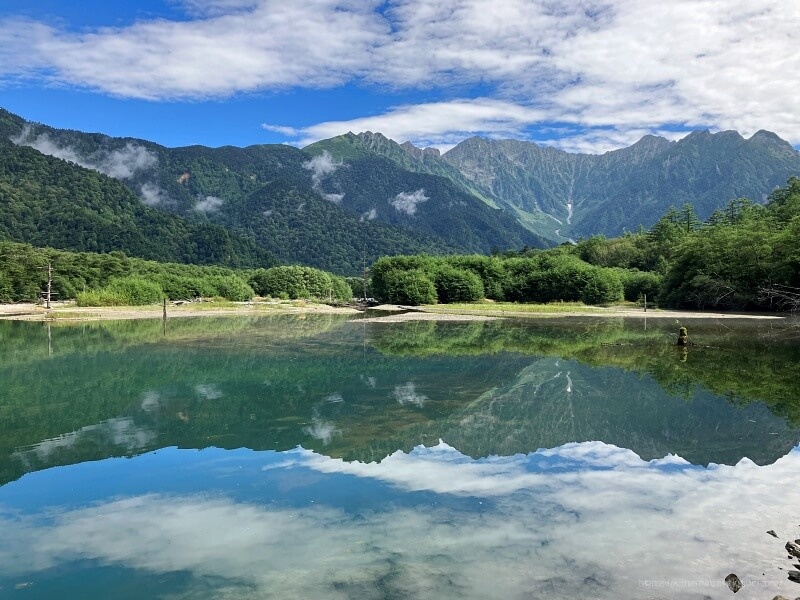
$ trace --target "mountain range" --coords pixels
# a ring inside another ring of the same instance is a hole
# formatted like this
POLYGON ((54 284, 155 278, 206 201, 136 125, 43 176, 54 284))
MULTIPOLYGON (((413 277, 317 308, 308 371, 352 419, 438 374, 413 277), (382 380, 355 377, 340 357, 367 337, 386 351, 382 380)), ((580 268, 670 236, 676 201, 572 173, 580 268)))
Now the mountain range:
POLYGON ((298 262, 345 274, 355 273, 381 255, 426 252, 433 254, 547 246, 596 234, 614 235, 652 225, 671 205, 693 204, 701 219, 739 196, 762 202, 773 189, 800 172, 800 153, 776 135, 762 130, 746 140, 735 132, 695 132, 677 142, 648 135, 632 146, 600 155, 573 154, 523 141, 469 138, 446 152, 395 142, 378 133, 344 134, 300 149, 284 145, 167 148, 149 141, 58 129, 34 123, 0 109, 0 238, 81 251, 123 251, 146 258, 240 266, 298 262))

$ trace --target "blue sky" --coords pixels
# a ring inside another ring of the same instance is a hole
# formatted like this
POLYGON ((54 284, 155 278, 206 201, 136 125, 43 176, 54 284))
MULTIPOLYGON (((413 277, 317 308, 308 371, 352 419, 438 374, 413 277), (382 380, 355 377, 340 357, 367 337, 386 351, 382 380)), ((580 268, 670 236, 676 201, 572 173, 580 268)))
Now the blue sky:
POLYGON ((572 151, 601 152, 631 144, 649 132, 677 139, 693 129, 735 129, 747 136, 762 128, 774 131, 795 145, 800 141, 798 32, 800 3, 771 0, 517 0, 149 0, 134 2, 39 0, 4 0, 0 5, 0 105, 24 117, 56 126, 153 140, 166 145, 285 143, 301 145, 349 131, 379 130, 394 139, 447 149, 468 136, 526 139, 572 151))

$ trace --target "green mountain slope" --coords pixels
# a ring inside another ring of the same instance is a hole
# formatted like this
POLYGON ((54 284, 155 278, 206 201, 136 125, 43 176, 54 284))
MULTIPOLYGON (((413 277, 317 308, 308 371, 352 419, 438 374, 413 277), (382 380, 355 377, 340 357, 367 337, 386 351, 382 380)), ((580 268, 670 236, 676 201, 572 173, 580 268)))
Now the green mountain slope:
POLYGON ((549 243, 522 225, 512 212, 499 210, 495 202, 481 193, 450 164, 442 160, 435 149, 420 150, 407 143, 402 146, 380 134, 368 132, 355 135, 350 133, 313 144, 303 149, 325 167, 326 173, 319 179, 318 190, 334 198, 344 208, 360 215, 364 219, 373 219, 439 237, 465 251, 486 252, 493 248, 530 246, 545 247, 549 243))
MULTIPOLYGON (((281 145, 210 148, 199 146, 170 149, 146 141, 55 129, 11 118, 0 131, 7 139, 114 177, 139 198, 139 203, 149 205, 161 214, 174 213, 196 223, 220 225, 233 235, 255 240, 260 250, 286 262, 300 262, 341 273, 359 273, 365 264, 383 255, 425 252, 437 254, 470 251, 489 251, 493 246, 504 248, 542 243, 499 210, 491 209, 477 199, 460 193, 446 178, 429 178, 418 184, 434 191, 430 206, 420 213, 433 213, 438 222, 431 224, 424 218, 376 219, 362 213, 359 202, 341 202, 323 190, 321 182, 326 179, 325 166, 314 163, 315 157, 293 147, 281 145), (470 204, 467 208, 448 211, 442 207, 470 204)), ((391 170, 396 190, 386 197, 387 202, 405 188, 405 179, 415 176, 392 163, 373 165, 374 157, 368 157, 366 169, 391 170)), ((351 197, 363 199, 374 193, 371 177, 347 181, 351 197)))
POLYGON ((0 238, 15 241, 76 251, 106 252, 120 250, 132 255, 153 260, 236 266, 275 264, 275 259, 251 240, 231 233, 223 227, 204 221, 193 221, 146 206, 120 182, 101 174, 40 153, 30 148, 16 146, 5 139, 0 139, 0 238))

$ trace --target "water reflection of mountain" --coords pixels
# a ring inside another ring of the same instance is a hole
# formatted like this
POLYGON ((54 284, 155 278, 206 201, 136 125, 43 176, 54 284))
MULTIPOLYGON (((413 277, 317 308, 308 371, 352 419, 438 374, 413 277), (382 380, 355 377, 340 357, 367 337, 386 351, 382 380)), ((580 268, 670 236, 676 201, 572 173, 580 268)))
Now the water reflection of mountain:
POLYGON ((715 343, 726 343, 725 350, 699 350, 685 357, 663 342, 669 331, 632 329, 622 322, 417 324, 398 326, 373 326, 329 318, 280 318, 245 320, 206 320, 171 324, 165 337, 160 323, 132 323, 52 328, 49 350, 43 328, 28 323, 0 329, 0 379, 0 481, 9 481, 28 471, 111 456, 130 455, 165 446, 282 449, 303 445, 331 455, 377 461, 398 449, 409 450, 417 444, 434 444, 441 438, 470 456, 523 453, 572 441, 600 440, 629 448, 648 459, 674 452, 696 463, 734 463, 745 456, 760 464, 774 461, 796 443, 799 435, 782 417, 795 415, 799 393, 785 368, 798 352, 790 347, 763 347, 756 353, 713 332, 715 343), (754 390, 754 377, 766 378, 777 416, 751 396, 712 394, 725 382, 730 390, 754 390), (704 361, 719 370, 709 376, 699 367, 704 361))
POLYGON ((442 439, 472 457, 526 453, 533 448, 550 448, 569 442, 599 440, 632 450, 647 461, 674 453, 695 464, 721 463, 734 464, 745 456, 759 464, 770 463, 787 452, 800 440, 800 433, 787 427, 785 421, 758 402, 738 408, 723 398, 697 387, 688 398, 671 396, 649 376, 642 377, 619 369, 590 367, 575 360, 544 358, 535 361, 521 371, 515 380, 487 392, 443 420, 410 427, 401 437, 382 441, 377 444, 385 453, 408 439, 430 440, 442 439))

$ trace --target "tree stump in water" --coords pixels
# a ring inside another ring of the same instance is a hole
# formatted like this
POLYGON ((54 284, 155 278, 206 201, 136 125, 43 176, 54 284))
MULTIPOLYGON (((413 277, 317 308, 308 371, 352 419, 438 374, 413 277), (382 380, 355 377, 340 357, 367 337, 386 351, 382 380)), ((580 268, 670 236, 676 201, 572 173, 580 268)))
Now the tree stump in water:
POLYGON ((680 327, 678 336, 677 341, 677 346, 685 346, 689 344, 688 332, 686 327, 680 327))

